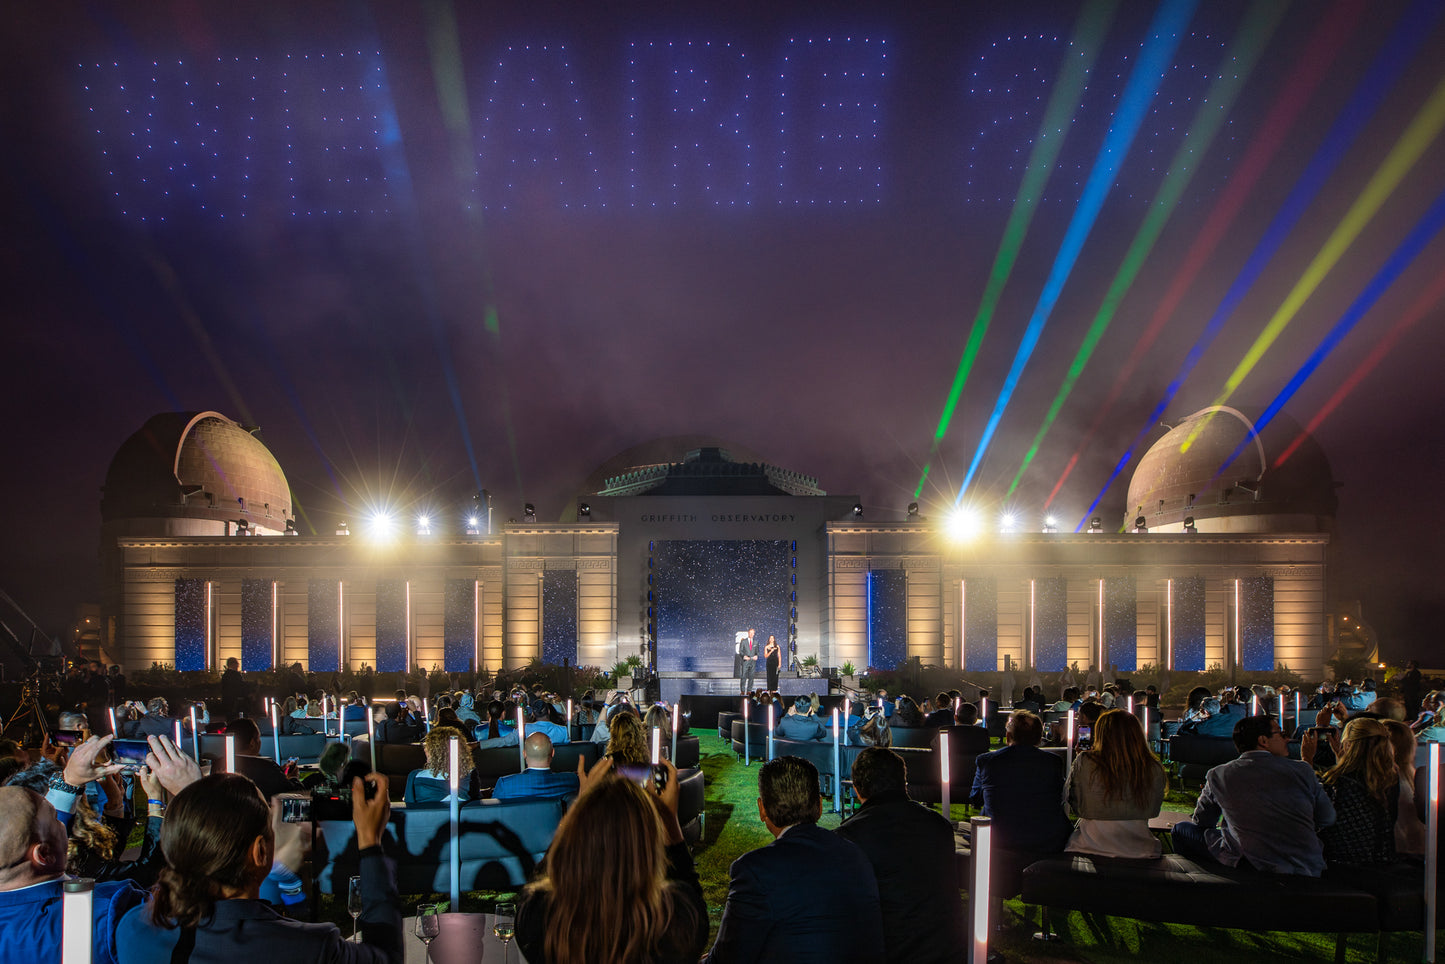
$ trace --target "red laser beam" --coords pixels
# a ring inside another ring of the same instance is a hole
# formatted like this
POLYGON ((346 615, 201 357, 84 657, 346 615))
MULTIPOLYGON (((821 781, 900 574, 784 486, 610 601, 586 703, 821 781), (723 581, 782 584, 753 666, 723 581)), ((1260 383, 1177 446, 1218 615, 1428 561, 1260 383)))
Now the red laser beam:
POLYGON ((1379 363, 1401 338, 1445 298, 1445 274, 1442 274, 1418 297, 1364 359, 1336 390, 1302 430, 1283 451, 1275 463, 1275 468, 1283 465, 1298 448, 1379 363))
POLYGON ((1249 195, 1287 139, 1290 129, 1332 66, 1335 57, 1354 35, 1354 29, 1367 7, 1363 0, 1341 0, 1311 37, 1298 67, 1262 122, 1261 133, 1254 139, 1222 196, 1189 249, 1182 264, 1117 375, 1105 399, 1042 507, 1047 510, 1061 489, 1146 354, 1162 332, 1207 261, 1214 254, 1249 195))

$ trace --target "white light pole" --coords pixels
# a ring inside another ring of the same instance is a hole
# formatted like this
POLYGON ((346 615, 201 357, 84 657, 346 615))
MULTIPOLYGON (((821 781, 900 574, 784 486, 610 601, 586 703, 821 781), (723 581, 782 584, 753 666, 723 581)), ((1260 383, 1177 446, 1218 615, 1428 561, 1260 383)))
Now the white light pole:
POLYGON ((460 790, 460 739, 454 736, 449 739, 449 781, 450 785, 449 808, 450 852, 450 903, 448 909, 454 912, 460 910, 460 881, 459 812, 461 795, 460 790))
POLYGON ((970 964, 986 964, 988 959, 990 892, 991 818, 982 816, 972 818, 972 857, 971 878, 969 891, 971 909, 970 932, 970 964))
POLYGON ((61 964, 91 964, 93 955, 94 897, 95 880, 88 878, 65 879, 63 887, 61 964))

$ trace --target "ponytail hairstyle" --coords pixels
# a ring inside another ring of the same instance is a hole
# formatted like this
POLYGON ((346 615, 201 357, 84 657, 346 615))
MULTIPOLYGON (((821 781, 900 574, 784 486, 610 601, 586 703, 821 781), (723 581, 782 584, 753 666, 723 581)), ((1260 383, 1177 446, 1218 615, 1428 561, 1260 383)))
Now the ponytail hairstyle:
POLYGON ((168 865, 161 870, 152 892, 149 911, 151 922, 162 927, 196 927, 211 916, 224 891, 247 888, 259 871, 248 860, 252 843, 259 835, 271 840, 270 808, 251 779, 235 774, 215 774, 197 781, 180 792, 170 804, 159 840, 168 865))

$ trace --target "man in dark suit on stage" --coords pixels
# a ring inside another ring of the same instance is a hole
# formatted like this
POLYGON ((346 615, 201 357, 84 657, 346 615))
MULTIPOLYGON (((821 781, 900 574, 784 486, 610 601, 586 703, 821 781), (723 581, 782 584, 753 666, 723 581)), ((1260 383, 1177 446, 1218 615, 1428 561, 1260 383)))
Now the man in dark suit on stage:
POLYGON ((739 651, 742 658, 741 665, 741 693, 745 695, 751 691, 755 684, 755 672, 759 655, 759 646, 755 638, 755 629, 750 627, 747 632, 747 636, 740 644, 739 651))
POLYGON ((816 826, 822 811, 818 772, 812 764, 800 757, 784 756, 765 764, 759 772, 758 813, 775 840, 767 846, 740 856, 731 866, 729 890, 715 944, 704 961, 710 964, 733 962, 786 961, 790 964, 835 964, 843 960, 882 960, 884 945, 878 890, 871 863, 860 848, 834 833, 816 826))

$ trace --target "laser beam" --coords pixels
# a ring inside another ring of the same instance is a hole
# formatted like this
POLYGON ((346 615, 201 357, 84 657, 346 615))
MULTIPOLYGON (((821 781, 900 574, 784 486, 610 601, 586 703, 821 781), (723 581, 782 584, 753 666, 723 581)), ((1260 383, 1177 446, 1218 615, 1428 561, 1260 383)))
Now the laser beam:
POLYGON ((1088 75, 1096 61, 1120 0, 1090 0, 1081 11, 1069 46, 1078 53, 1067 57, 1060 77, 1051 95, 1009 218, 961 358, 956 370, 914 497, 919 498, 941 444, 948 431, 954 413, 1002 293, 1016 263, 1028 229, 1064 141, 1071 114, 1076 110, 1088 75))
POLYGON ((1120 100, 1120 104, 1089 177, 1009 371, 954 503, 960 503, 973 479, 1026 366, 1088 236, 1184 31, 1195 9, 1198 0, 1165 0, 1158 10, 1120 100))
MULTIPOLYGON (((1212 405, 1224 405, 1335 265, 1445 126, 1445 79, 1442 79, 1330 236, 1228 378, 1212 405)), ((1207 414, 1192 430, 1181 446, 1181 452, 1186 452, 1211 418, 1207 414)))
POLYGON ((1226 321, 1254 283, 1365 125, 1373 116, 1381 101, 1411 60, 1445 10, 1445 5, 1431 0, 1416 0, 1399 22, 1303 172, 1183 362, 1180 369, 1115 466, 1074 531, 1081 531, 1135 452, 1152 431, 1226 321))
MULTIPOLYGON (((1355 28, 1365 10, 1366 0, 1344 0, 1336 4, 1310 37, 1287 84, 1264 117, 1255 136, 1226 185, 1222 195, 1191 244, 1145 328, 1118 371, 1108 393, 1043 504, 1045 511, 1051 506, 1083 454, 1087 450, 1126 387, 1133 384, 1133 374, 1176 311, 1199 274, 1227 234, 1259 179, 1270 167, 1298 117, 1325 76, 1332 70, 1337 55, 1354 36, 1355 28)), ((1397 35, 1411 40, 1419 33, 1402 34, 1397 26, 1397 35)))
POLYGON ((1220 62, 1229 66, 1215 78, 1195 114, 1140 227, 1129 246, 1097 312, 1004 497, 1012 496, 1107 329, 1197 170, 1197 163, 1204 157, 1238 95, 1286 10, 1283 5, 1259 4, 1254 6, 1220 62))
MULTIPOLYGON (((1442 192, 1361 293, 1255 422, 1256 432, 1262 431, 1322 363, 1445 225, 1445 192, 1442 192)), ((1216 471, 1216 477, 1227 469, 1239 455, 1249 440, 1245 439, 1216 471)))

